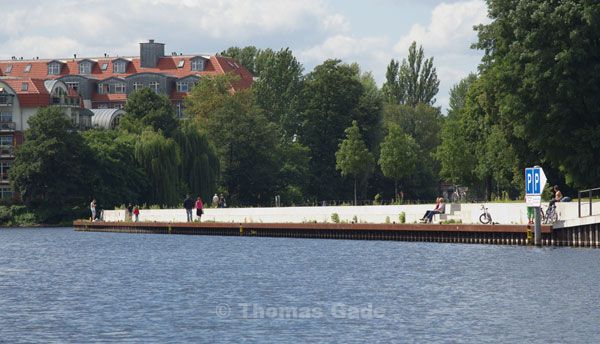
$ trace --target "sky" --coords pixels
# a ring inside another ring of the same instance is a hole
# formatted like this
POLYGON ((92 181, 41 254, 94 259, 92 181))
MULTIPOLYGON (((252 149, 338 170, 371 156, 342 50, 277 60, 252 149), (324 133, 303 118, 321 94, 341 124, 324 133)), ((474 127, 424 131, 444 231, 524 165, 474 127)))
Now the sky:
POLYGON ((152 39, 165 44, 165 52, 216 54, 232 46, 243 47, 249 45, 277 50, 288 46, 303 65, 306 74, 327 58, 338 58, 347 63, 357 62, 363 71, 370 71, 380 86, 384 82, 386 69, 391 59, 401 60, 406 57, 409 46, 413 40, 424 47, 426 57, 434 57, 434 64, 441 82, 436 104, 446 112, 451 87, 471 72, 476 72, 482 53, 469 48, 477 40, 473 25, 489 22, 485 0, 372 0, 368 1, 348 0, 14 0, 0 0, 0 59, 8 59, 12 56, 28 58, 38 57, 43 58, 94 57, 107 53, 111 56, 139 55, 139 43, 152 39))

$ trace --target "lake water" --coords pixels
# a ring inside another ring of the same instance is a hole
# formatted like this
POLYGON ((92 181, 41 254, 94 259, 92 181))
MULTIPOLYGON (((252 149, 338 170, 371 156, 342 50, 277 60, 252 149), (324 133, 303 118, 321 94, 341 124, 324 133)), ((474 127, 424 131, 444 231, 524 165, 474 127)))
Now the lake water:
POLYGON ((0 229, 0 343, 395 343, 461 342, 480 343, 600 343, 600 249, 547 248, 421 243, 233 237, 182 236, 74 232, 72 228, 55 229, 0 229))

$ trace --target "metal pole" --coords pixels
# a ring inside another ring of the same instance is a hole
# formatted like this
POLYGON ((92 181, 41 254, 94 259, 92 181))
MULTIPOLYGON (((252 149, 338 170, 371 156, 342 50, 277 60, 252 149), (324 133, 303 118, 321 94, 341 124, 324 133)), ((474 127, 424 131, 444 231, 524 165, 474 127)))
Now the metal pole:
POLYGON ((581 198, 582 194, 580 190, 578 193, 578 217, 582 218, 581 217, 581 198))
POLYGON ((536 246, 541 246, 542 241, 541 224, 541 216, 540 207, 535 207, 535 221, 534 238, 534 242, 536 246))
POLYGON ((589 216, 592 216, 592 190, 590 190, 589 193, 589 216))

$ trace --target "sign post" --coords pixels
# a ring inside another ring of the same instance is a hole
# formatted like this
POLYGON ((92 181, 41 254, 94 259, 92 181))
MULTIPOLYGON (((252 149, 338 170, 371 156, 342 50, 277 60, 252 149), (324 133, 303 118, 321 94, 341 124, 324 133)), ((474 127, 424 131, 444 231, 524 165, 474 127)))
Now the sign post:
POLYGON ((541 205, 541 195, 545 186, 547 179, 542 168, 537 166, 525 169, 526 202, 528 207, 535 207, 535 223, 534 242, 536 246, 541 246, 541 213, 540 209, 541 205))

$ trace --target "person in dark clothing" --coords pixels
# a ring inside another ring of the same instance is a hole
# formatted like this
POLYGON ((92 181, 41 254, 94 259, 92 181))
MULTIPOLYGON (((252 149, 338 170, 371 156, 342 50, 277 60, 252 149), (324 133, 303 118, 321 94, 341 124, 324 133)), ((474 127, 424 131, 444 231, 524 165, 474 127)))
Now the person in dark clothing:
POLYGON ((187 222, 192 222, 193 220, 193 210, 195 207, 195 203, 193 199, 188 195, 187 194, 183 204, 186 211, 187 217, 187 222))
POLYGON ((133 210, 133 206, 130 202, 127 207, 127 221, 131 221, 132 220, 133 210))

